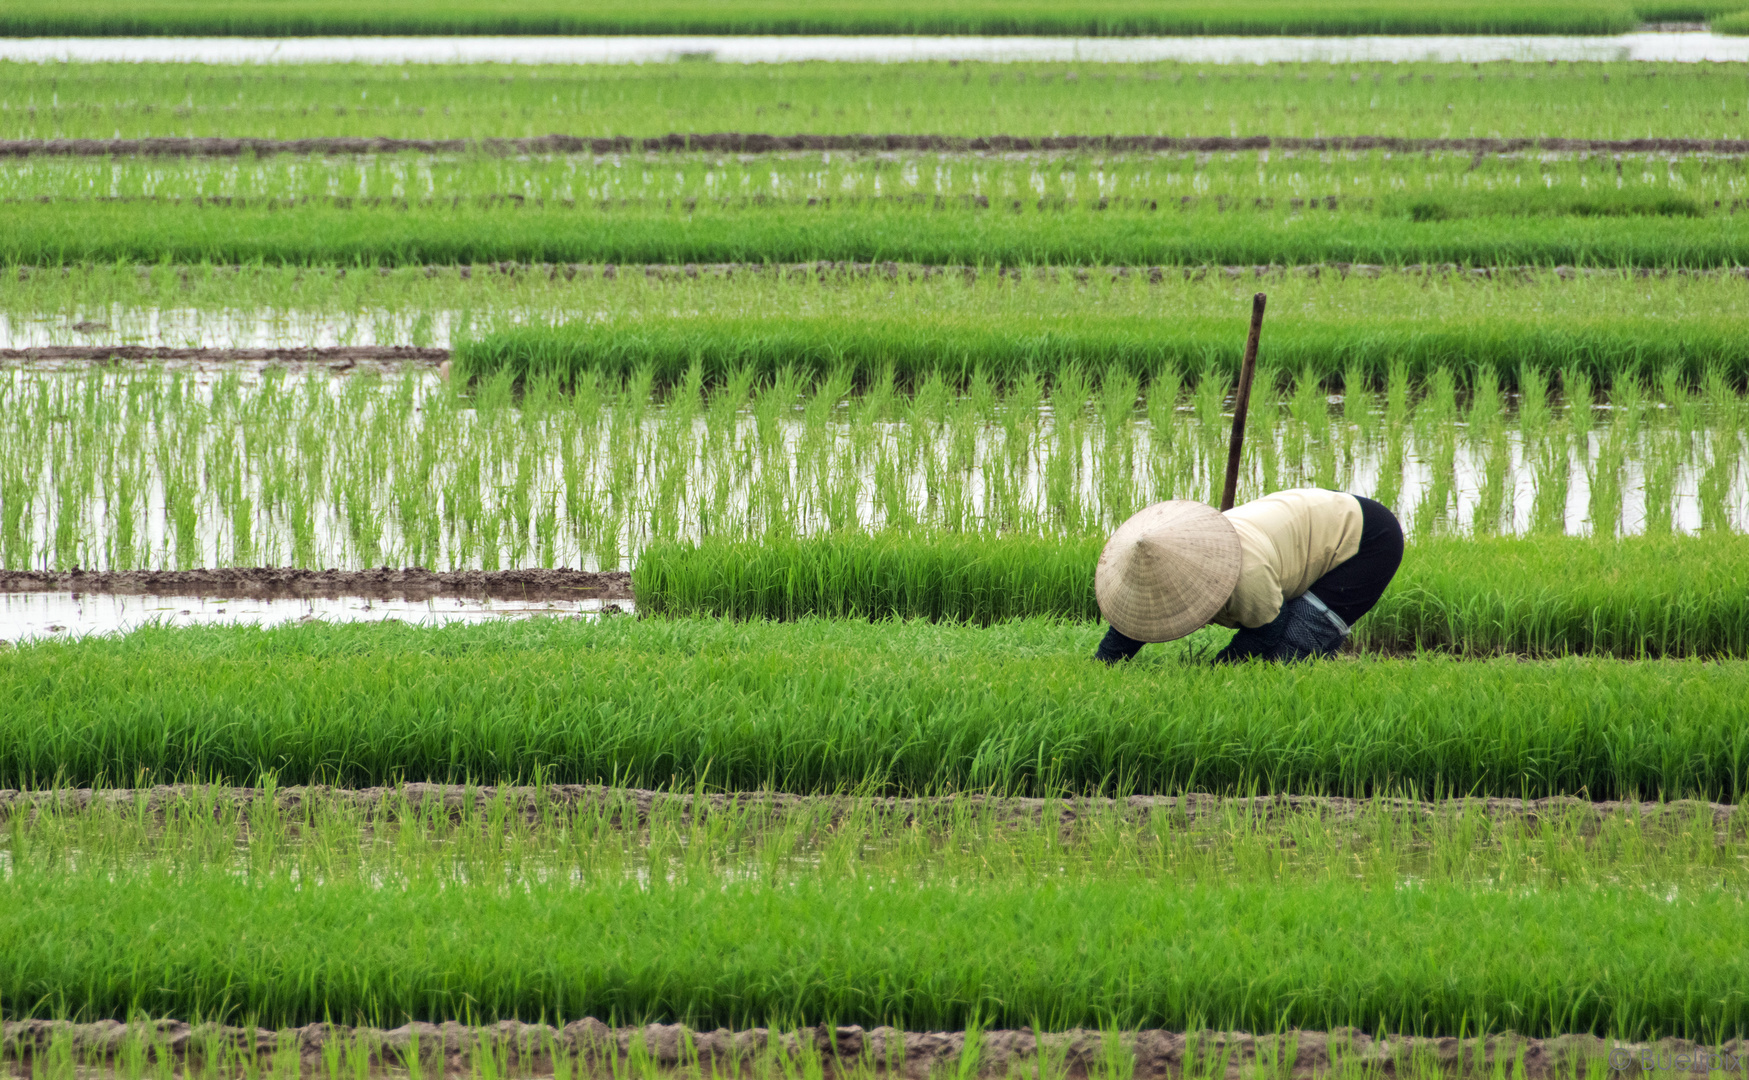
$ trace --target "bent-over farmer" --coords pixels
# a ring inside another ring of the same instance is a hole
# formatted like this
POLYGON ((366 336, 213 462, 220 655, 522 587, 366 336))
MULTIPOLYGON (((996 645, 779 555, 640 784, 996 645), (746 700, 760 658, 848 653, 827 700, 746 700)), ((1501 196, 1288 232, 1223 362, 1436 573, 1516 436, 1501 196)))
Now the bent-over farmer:
POLYGON ((1095 583, 1098 605, 1111 626, 1095 657, 1110 664, 1133 657, 1143 643, 1175 640, 1210 622, 1240 630, 1215 659, 1219 662, 1249 659, 1294 660, 1335 654, 1355 622, 1375 605, 1399 567, 1405 549, 1401 527, 1389 509, 1374 500, 1334 491, 1301 488, 1272 494, 1222 513, 1201 502, 1177 500, 1150 505, 1119 526, 1100 556, 1095 583))

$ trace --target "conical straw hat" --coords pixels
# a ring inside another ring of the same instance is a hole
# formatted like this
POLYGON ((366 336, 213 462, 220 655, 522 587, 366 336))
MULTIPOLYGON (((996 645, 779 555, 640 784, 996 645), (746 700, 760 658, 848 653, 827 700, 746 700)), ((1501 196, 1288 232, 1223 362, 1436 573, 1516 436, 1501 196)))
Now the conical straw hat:
POLYGON ((1123 635, 1143 642, 1164 642, 1182 637, 1203 625, 1225 605, 1237 583, 1240 571, 1240 543, 1234 527, 1223 514, 1207 504, 1189 500, 1173 500, 1150 505, 1121 524, 1102 551, 1096 572, 1095 587, 1098 604, 1105 619, 1123 635))

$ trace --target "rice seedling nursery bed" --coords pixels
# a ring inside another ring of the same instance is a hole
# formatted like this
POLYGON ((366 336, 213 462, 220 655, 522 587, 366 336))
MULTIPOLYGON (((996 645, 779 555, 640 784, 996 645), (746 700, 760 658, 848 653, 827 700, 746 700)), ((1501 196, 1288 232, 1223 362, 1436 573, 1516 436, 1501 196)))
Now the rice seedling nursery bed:
POLYGON ((207 778, 251 783, 272 772, 287 783, 549 779, 819 791, 873 784, 896 790, 1140 791, 1442 792, 1737 797, 1743 782, 1743 732, 1735 720, 1749 670, 1741 660, 1357 658, 1306 668, 1228 670, 1205 663, 1220 635, 1211 629, 1117 672, 1087 663, 1103 628, 1048 620, 1012 620, 984 628, 942 623, 809 620, 786 623, 608 617, 598 623, 547 621, 433 630, 393 625, 140 631, 126 638, 25 644, 8 654, 3 674, 10 704, 0 714, 0 784, 15 787, 207 778))
MULTIPOLYGON (((29 1075, 212 1073, 837 1076, 1606 1076, 1614 1049, 1741 1047, 1748 639, 1743 236, 1749 80, 1737 65, 721 65, 687 62, 639 67, 0 65, 0 591, 10 599, 161 592, 591 597, 588 620, 197 626, 0 645, 0 1060, 29 1075), (1214 667, 1214 627, 1106 669, 1090 570, 1109 529, 1153 500, 1217 496, 1248 294, 1270 293, 1239 498, 1300 484, 1356 491, 1392 506, 1410 537, 1402 574, 1341 657, 1308 665, 1214 667)), ((145 12, 7 10, 7 32, 1053 31, 1622 30, 1640 19, 1722 17, 1729 7, 1119 9, 646 9, 635 17, 580 9, 189 4, 145 12)))

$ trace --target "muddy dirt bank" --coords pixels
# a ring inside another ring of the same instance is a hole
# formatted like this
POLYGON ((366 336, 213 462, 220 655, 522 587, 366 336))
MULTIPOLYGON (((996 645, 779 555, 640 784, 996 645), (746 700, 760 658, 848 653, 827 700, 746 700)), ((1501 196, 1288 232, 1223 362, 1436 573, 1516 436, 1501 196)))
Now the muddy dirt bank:
MULTIPOLYGON (((889 1027, 815 1027, 783 1032, 767 1029, 695 1031, 678 1024, 614 1028, 590 1017, 561 1027, 508 1021, 489 1026, 419 1023, 388 1029, 317 1024, 284 1030, 187 1024, 177 1021, 123 1023, 34 1020, 4 1023, 4 1060, 24 1067, 52 1046, 69 1044, 81 1058, 113 1061, 132 1046, 148 1047, 151 1058, 196 1062, 223 1054, 262 1061, 295 1054, 306 1074, 326 1072, 325 1052, 350 1054, 360 1047, 377 1069, 402 1067, 416 1055, 425 1069, 475 1075, 481 1046, 492 1047, 495 1064, 538 1076, 552 1074, 555 1057, 582 1061, 590 1071, 622 1075, 634 1053, 660 1066, 713 1069, 717 1075, 790 1075, 779 1062, 821 1061, 827 1075, 878 1073, 920 1080, 950 1068, 959 1073, 966 1037, 961 1032, 911 1032, 889 1027)), ((1392 1077, 1434 1069, 1452 1076, 1480 1074, 1498 1067, 1531 1080, 1570 1074, 1588 1062, 1632 1063, 1628 1071, 1638 1073, 1641 1055, 1670 1062, 1704 1051, 1741 1058, 1749 1049, 1742 1040, 1714 1048, 1675 1038, 1653 1043, 1624 1043, 1580 1034, 1541 1039, 1504 1035, 1482 1038, 1373 1037, 1351 1028, 1328 1032, 1292 1031, 1278 1035, 1144 1030, 1116 1036, 1142 1079, 1194 1076, 1222 1076, 1237 1080, 1266 1068, 1272 1077, 1311 1078, 1339 1069, 1365 1069, 1369 1075, 1392 1077)), ((992 1078, 1031 1069, 1043 1059, 1050 1075, 1084 1078, 1106 1064, 1105 1034, 1083 1029, 1044 1034, 1023 1029, 980 1032, 975 1075, 992 1078)), ((1704 1063, 1685 1071, 1706 1073, 1704 1063)))
MULTIPOLYGON (((1310 815, 1338 823, 1379 812, 1424 820, 1473 812, 1493 820, 1558 821, 1584 828, 1621 814, 1676 824, 1709 819, 1717 830, 1730 827, 1737 806, 1688 799, 1669 802, 1588 801, 1571 796, 1534 799, 1469 798, 1432 801, 1303 796, 1226 797, 1204 794, 1059 799, 999 797, 977 794, 921 798, 811 796, 772 792, 738 792, 700 795, 591 785, 483 786, 412 783, 395 788, 348 789, 323 785, 276 788, 270 796, 277 811, 294 815, 326 808, 358 813, 369 819, 392 819, 407 811, 429 812, 439 806, 453 820, 475 817, 499 807, 511 817, 535 825, 552 812, 607 811, 619 822, 645 823, 654 814, 677 815, 683 822, 712 814, 762 812, 774 815, 820 815, 832 820, 866 813, 902 824, 948 820, 963 815, 1004 821, 1073 823, 1116 816, 1139 823, 1159 815, 1190 824, 1238 814, 1265 821, 1310 815)), ((134 789, 0 790, 0 820, 52 810, 64 813, 114 811, 247 813, 270 797, 265 788, 209 785, 164 785, 134 789)))
POLYGON ((131 139, 0 139, 0 157, 137 155, 156 156, 227 156, 284 154, 479 153, 493 154, 702 152, 750 154, 819 151, 1011 153, 1020 152, 1110 152, 1375 151, 1399 153, 1446 152, 1501 154, 1534 152, 1627 154, 1631 153, 1749 155, 1749 139, 1416 138, 1380 136, 1287 137, 1270 135, 1185 137, 1139 135, 955 136, 932 134, 790 134, 711 132, 675 133, 651 137, 583 137, 558 134, 527 138, 447 139, 402 139, 378 137, 332 137, 293 139, 202 137, 158 137, 131 139))
POLYGON ((383 599, 427 600, 444 597, 532 600, 632 600, 630 573, 623 571, 597 572, 563 569, 466 570, 438 572, 417 568, 350 571, 279 568, 228 568, 224 569, 105 571, 0 571, 0 593, 55 592, 254 599, 361 597, 383 599))

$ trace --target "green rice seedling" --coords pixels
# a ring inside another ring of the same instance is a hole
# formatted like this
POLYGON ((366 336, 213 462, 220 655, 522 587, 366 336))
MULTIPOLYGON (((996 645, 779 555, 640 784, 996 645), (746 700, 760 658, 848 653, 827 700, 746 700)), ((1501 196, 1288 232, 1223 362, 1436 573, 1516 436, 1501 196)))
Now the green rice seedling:
POLYGON ((1507 499, 1508 476, 1511 469, 1511 453, 1504 427, 1497 375, 1492 366, 1480 366, 1472 373, 1471 400, 1467 419, 1470 448, 1481 460, 1482 482, 1477 497, 1471 527, 1473 533, 1480 536, 1495 535, 1511 523, 1506 520, 1510 515, 1507 499))
POLYGON ((1100 407, 1101 441, 1098 461, 1102 528, 1114 528, 1140 508, 1137 498, 1134 427, 1135 416, 1141 393, 1139 378, 1121 373, 1109 373, 1102 382, 1100 407))
POLYGON ((1708 440, 1708 461, 1699 485, 1699 505, 1703 530, 1712 531, 1729 528, 1728 493, 1741 456, 1742 426, 1743 411, 1737 397, 1729 388, 1719 372, 1709 372, 1706 384, 1708 413, 1718 418, 1718 427, 1708 440))
MULTIPOLYGON (((1186 1076, 1220 1076, 1247 1062, 1226 1032, 1369 1026, 1380 1035, 1595 1034, 1624 1039, 1707 1038, 1737 1025, 1738 909, 1744 888, 1741 813, 1720 826, 1710 808, 1661 807, 1601 817, 1577 808, 1490 817, 1465 800, 1406 811, 1385 800, 1341 810, 1225 806, 1192 823, 1080 803, 1073 826, 951 804, 900 814, 863 795, 781 812, 756 795, 688 819, 655 809, 634 828, 631 800, 535 806, 540 825, 491 805, 450 814, 391 791, 377 816, 328 807, 277 819, 191 799, 164 814, 48 813, 9 831, 0 925, 17 945, 0 957, 0 987, 32 986, 78 1017, 193 1016, 287 1026, 346 1018, 366 1023, 600 1016, 737 1028, 843 1022, 928 1030, 1104 1028, 1094 1073, 1121 1077, 1133 1071, 1118 1025, 1187 1031, 1186 1076), (1670 936, 1703 944, 1723 965, 1698 986, 1670 936), (1238 955, 1220 946, 1241 934, 1261 947, 1238 955)), ((116 1048, 120 1075, 171 1074, 175 1057, 144 1039, 116 1048)), ((479 1075, 507 1068, 510 1047, 487 1032, 469 1032, 479 1075)), ((646 1075, 636 1031, 628 1054, 590 1063, 606 1075, 646 1075)), ((283 1038, 261 1075, 296 1074, 296 1043, 283 1038)), ((795 1080, 826 1063, 802 1055, 764 1075, 795 1080)), ((336 1045, 322 1064, 339 1072, 357 1046, 336 1045)), ((401 1066, 424 1068, 416 1042, 401 1066)))
POLYGON ((1454 490, 1456 446, 1455 422, 1458 416, 1455 381, 1450 371, 1442 367, 1435 370, 1427 388, 1426 397, 1415 413, 1415 437, 1420 456, 1429 463, 1430 471, 1427 486, 1415 510, 1412 528, 1417 534, 1426 535, 1449 527, 1456 494, 1454 490))
MULTIPOLYGON (((1270 368, 1260 368, 1255 379, 1246 425, 1246 440, 1256 448, 1257 470, 1255 480, 1242 467, 1241 478, 1235 497, 1237 502, 1244 502, 1270 491, 1294 485, 1284 478, 1282 456, 1277 434, 1283 413, 1280 397, 1281 372, 1270 368)), ((1215 459, 1219 464, 1213 471, 1219 478, 1217 482, 1224 484, 1224 456, 1215 459)), ((1236 391, 1233 404, 1236 409, 1236 391)))

